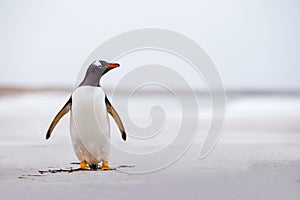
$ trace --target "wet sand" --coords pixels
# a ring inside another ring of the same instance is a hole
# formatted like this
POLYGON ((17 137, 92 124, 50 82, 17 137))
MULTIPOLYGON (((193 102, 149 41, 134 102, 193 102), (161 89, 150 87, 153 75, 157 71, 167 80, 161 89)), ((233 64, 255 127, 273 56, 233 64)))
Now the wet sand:
MULTIPOLYGON (((69 163, 77 161, 71 146, 68 130, 68 117, 63 118, 50 141, 45 141, 44 134, 53 116, 68 97, 66 93, 50 93, 39 95, 39 94, 8 97, 0 97, 0 126, 0 199, 80 199, 84 198, 111 199, 194 199, 217 200, 241 199, 245 200, 286 199, 300 199, 300 149, 299 98, 274 98, 273 104, 269 108, 265 107, 266 99, 262 98, 240 98, 228 102, 227 119, 222 138, 214 150, 206 159, 198 160, 200 140, 196 140, 189 150, 177 162, 166 168, 152 173, 136 174, 126 173, 121 170, 111 171, 90 171, 67 173, 53 173, 40 174, 37 170, 57 169, 77 166, 69 163), (259 112, 253 111, 255 107, 259 112), (35 101, 31 99, 37 97, 35 101)), ((111 165, 116 166, 127 164, 139 165, 138 161, 134 163, 127 157, 121 157, 112 151, 111 165)), ((135 169, 130 167, 129 171, 135 169)))

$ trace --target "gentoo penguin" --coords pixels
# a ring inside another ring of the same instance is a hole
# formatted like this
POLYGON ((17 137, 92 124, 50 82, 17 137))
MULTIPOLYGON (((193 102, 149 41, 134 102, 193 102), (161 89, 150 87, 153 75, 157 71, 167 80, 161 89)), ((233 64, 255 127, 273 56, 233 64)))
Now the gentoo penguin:
POLYGON ((63 116, 70 111, 70 129, 71 139, 75 153, 80 162, 80 169, 89 169, 94 170, 98 169, 98 163, 102 162, 101 170, 114 170, 115 168, 109 166, 108 162, 110 151, 110 127, 108 113, 112 116, 118 126, 123 140, 126 141, 126 134, 121 120, 117 112, 111 104, 100 85, 100 80, 103 75, 112 69, 119 67, 119 64, 115 63, 110 63, 101 60, 92 63, 87 70, 84 79, 75 90, 67 102, 54 118, 46 134, 46 140, 50 137, 52 132, 56 125, 63 116))

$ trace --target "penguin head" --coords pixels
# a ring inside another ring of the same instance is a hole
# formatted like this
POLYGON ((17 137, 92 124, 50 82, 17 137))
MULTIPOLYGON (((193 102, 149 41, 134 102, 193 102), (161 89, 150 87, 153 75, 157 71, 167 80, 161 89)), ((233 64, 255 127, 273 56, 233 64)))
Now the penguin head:
POLYGON ((88 71, 87 69, 87 73, 96 73, 100 75, 100 77, 104 75, 106 73, 112 69, 116 68, 120 66, 118 63, 109 63, 105 61, 101 60, 93 62, 91 65, 90 64, 88 71))
POLYGON ((85 77, 81 84, 79 86, 87 85, 94 86, 99 86, 99 82, 102 76, 107 73, 107 72, 120 66, 118 63, 111 63, 101 60, 97 61, 94 61, 88 68, 86 72, 85 77))

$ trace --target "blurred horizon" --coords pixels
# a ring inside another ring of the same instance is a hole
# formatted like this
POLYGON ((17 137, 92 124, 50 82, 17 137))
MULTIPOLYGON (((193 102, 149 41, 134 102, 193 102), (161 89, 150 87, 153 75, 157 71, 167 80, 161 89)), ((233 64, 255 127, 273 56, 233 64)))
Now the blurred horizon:
MULTIPOLYGON (((51 86, 53 87, 39 87, 35 86, 31 87, 13 86, 2 86, 4 85, 0 86, 0 94, 4 95, 15 94, 29 93, 50 92, 65 92, 72 93, 73 91, 73 87, 67 87, 63 86, 59 87, 51 86)), ((241 90, 236 89, 226 90, 225 88, 225 93, 228 95, 300 95, 300 90, 296 89, 283 90, 277 89, 279 90, 271 89, 267 90, 263 89, 258 90, 256 89, 251 90, 247 89, 241 90)), ((145 89, 139 92, 145 94, 147 93, 166 94, 166 91, 158 89, 145 89)), ((209 94, 206 90, 200 89, 196 89, 193 91, 197 94, 209 94)), ((123 93, 131 92, 130 88, 129 90, 123 88, 119 89, 118 87, 117 91, 123 93)), ((175 92, 177 92, 183 94, 189 94, 192 92, 190 91, 181 91, 179 90, 175 92)), ((110 92, 115 88, 109 87, 105 87, 104 90, 110 92)), ((215 91, 213 92, 217 93, 219 92, 215 91)))

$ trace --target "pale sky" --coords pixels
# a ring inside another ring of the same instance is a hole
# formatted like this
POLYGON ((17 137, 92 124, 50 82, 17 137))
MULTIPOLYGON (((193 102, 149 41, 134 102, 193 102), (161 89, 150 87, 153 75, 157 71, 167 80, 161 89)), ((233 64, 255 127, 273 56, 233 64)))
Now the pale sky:
MULTIPOLYGON (((145 27, 161 28, 176 31, 187 36, 198 43, 207 53, 216 65, 227 89, 252 89, 300 90, 300 38, 300 2, 296 0, 254 0, 250 1, 242 0, 178 1, 171 0, 131 1, 75 1, 71 0, 63 1, 58 0, 50 1, 29 0, 25 1, 9 0, 0 0, 0 22, 1 26, 0 49, 0 86, 72 86, 83 62, 96 47, 113 36, 123 32, 145 27)), ((119 77, 114 76, 114 80, 107 80, 108 84, 119 77)))

